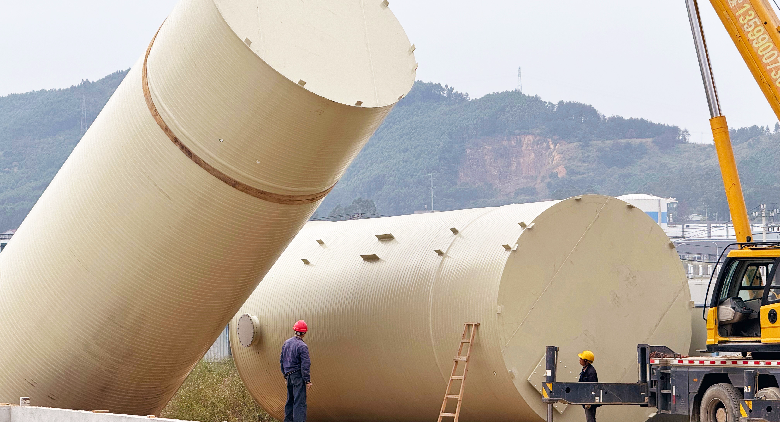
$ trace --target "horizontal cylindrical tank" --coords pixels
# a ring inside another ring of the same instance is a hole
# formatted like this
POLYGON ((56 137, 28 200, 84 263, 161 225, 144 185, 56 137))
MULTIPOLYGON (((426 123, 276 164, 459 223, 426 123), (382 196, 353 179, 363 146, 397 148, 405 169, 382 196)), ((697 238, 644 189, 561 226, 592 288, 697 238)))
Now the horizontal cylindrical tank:
MULTIPOLYGON (((461 410, 462 420, 542 420, 546 413, 540 394, 545 346, 560 346, 559 380, 576 380, 580 370, 577 354, 587 348, 595 353, 600 380, 636 382, 636 347, 638 343, 663 344, 686 353, 690 340, 689 291, 677 254, 661 228, 640 210, 614 198, 592 195, 557 201, 343 222, 310 222, 304 227, 233 319, 230 328, 231 345, 239 372, 254 398, 277 419, 282 419, 286 391, 279 367, 280 346, 292 333, 292 324, 299 319, 307 320, 313 384, 308 401, 310 421, 416 421, 437 419, 465 322, 479 322, 461 410), (236 334, 239 319, 244 315, 243 332, 253 317, 258 325, 256 339, 246 348, 236 334)), ((601 408, 599 420, 612 421, 638 420, 649 412, 635 407, 601 408)), ((581 407, 559 406, 556 421, 578 421, 584 418, 581 407)))
POLYGON ((28 216, 0 258, 0 369, 0 402, 17 402, 20 396, 30 397, 33 405, 85 409, 107 409, 116 413, 155 414, 162 408, 327 193, 396 102, 413 86, 416 65, 411 45, 385 1, 281 2, 274 0, 184 0, 179 3, 28 216))

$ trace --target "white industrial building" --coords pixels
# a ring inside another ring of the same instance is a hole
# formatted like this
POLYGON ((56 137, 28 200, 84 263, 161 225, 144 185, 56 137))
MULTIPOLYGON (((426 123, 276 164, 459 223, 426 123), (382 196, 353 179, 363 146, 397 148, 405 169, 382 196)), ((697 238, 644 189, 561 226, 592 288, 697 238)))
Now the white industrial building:
POLYGON ((12 237, 16 231, 15 229, 13 230, 9 230, 0 234, 0 253, 5 248, 12 237))
POLYGON ((678 202, 673 198, 664 198, 646 194, 629 194, 616 197, 640 209, 652 218, 665 230, 668 228, 668 204, 678 202))
POLYGON ((215 341, 203 357, 203 360, 211 362, 224 360, 231 357, 231 353, 229 341, 229 328, 227 325, 220 335, 215 341))

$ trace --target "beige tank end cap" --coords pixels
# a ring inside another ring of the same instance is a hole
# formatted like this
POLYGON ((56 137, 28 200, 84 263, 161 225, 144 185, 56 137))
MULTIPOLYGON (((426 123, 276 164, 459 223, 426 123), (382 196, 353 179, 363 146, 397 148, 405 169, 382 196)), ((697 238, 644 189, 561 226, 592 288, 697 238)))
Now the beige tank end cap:
POLYGON ((256 316, 248 314, 244 314, 238 319, 237 328, 237 334, 240 344, 245 347, 250 347, 255 344, 256 344, 259 338, 259 321, 256 316))

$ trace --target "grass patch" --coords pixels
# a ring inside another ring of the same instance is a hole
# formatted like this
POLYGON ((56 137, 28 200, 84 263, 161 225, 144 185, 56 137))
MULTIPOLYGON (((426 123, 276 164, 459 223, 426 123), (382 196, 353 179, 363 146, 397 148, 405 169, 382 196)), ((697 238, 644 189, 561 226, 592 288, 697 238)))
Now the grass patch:
POLYGON ((253 399, 241 380, 232 357, 222 361, 214 362, 199 361, 182 386, 162 411, 159 417, 209 422, 277 422, 266 413, 253 399))

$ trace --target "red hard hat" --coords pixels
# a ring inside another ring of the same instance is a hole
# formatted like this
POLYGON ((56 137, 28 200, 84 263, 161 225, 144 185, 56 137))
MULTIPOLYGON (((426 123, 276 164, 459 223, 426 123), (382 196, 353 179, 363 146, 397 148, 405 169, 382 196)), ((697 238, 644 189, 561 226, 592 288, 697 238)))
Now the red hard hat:
POLYGON ((299 321, 295 323, 293 327, 294 331, 303 333, 307 332, 308 328, 306 322, 302 320, 299 320, 299 321))

